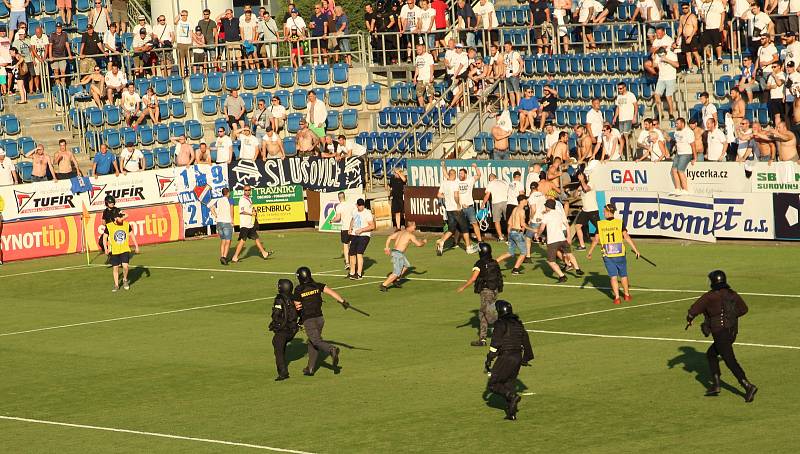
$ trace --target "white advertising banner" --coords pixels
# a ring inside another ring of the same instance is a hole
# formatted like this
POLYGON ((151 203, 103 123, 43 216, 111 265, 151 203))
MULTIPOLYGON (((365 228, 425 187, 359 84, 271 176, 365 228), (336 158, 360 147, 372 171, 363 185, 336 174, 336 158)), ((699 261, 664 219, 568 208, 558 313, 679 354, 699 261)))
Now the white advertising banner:
POLYGON ((714 235, 718 238, 761 239, 775 239, 774 224, 773 195, 764 193, 719 193, 714 195, 715 226, 714 235))
MULTIPOLYGON (((590 182, 595 189, 617 192, 649 192, 670 193, 674 188, 671 175, 672 162, 607 162, 603 164, 599 164, 591 171, 590 182)), ((686 171, 689 191, 697 195, 710 196, 715 193, 724 192, 750 192, 752 184, 745 174, 745 165, 741 163, 698 162, 688 167, 686 171)))
MULTIPOLYGON (((323 232, 339 232, 341 228, 340 222, 334 222, 335 212, 336 208, 340 203, 338 197, 339 192, 319 192, 320 202, 319 204, 320 208, 318 231, 323 232)), ((344 191, 346 201, 351 203, 354 208, 356 201, 360 198, 364 198, 364 191, 355 189, 349 189, 344 191)))
POLYGON ((751 191, 757 193, 800 193, 800 165, 795 162, 778 162, 771 164, 761 162, 756 164, 751 181, 751 191))

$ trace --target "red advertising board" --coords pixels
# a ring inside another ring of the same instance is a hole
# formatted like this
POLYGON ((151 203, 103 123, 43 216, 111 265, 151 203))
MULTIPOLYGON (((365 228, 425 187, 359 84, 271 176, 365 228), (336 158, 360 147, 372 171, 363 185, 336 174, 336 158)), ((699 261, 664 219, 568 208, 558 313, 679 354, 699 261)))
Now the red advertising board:
MULTIPOLYGON (((139 245, 155 244, 180 240, 184 239, 184 235, 182 215, 182 207, 178 204, 169 204, 138 208, 123 209, 127 216, 127 220, 131 225, 139 245)), ((99 251, 97 241, 102 231, 103 221, 101 212, 96 213, 90 213, 89 218, 90 231, 89 238, 89 251, 99 251)))

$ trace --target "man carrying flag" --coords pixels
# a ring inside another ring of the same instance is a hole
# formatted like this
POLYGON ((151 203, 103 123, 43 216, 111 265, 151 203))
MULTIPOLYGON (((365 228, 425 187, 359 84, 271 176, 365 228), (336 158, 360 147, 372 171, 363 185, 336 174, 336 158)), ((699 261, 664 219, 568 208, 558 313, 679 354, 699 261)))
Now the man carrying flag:
POLYGON ((106 225, 105 250, 109 256, 109 261, 112 266, 113 272, 114 287, 111 292, 115 292, 119 290, 119 267, 122 266, 123 272, 123 279, 122 283, 125 290, 129 290, 128 274, 131 249, 130 242, 132 240, 135 247, 135 252, 139 254, 139 247, 136 238, 128 221, 125 221, 125 215, 121 210, 117 209, 114 213, 114 221, 106 225))
POLYGON ((591 260, 592 253, 599 241, 602 245, 602 249, 604 264, 610 277, 612 290, 614 295, 614 304, 620 304, 618 276, 621 279, 625 301, 631 301, 627 271, 627 265, 623 240, 627 243, 639 259, 640 254, 636 246, 625 228, 621 219, 614 218, 616 207, 612 204, 607 204, 604 208, 604 219, 597 222, 597 234, 593 237, 592 242, 587 254, 587 259, 591 260))

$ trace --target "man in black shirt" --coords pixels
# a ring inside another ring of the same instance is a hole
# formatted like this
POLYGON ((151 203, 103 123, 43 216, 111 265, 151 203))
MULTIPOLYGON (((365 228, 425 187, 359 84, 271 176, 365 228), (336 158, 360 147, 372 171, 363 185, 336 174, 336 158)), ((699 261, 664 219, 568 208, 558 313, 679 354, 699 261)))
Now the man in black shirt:
POLYGON ((407 181, 407 176, 402 168, 394 168, 389 183, 390 187, 391 205, 391 211, 396 232, 400 230, 402 217, 404 210, 404 191, 407 181))
POLYGON ((287 279, 280 279, 278 282, 278 295, 276 295, 273 305, 269 330, 274 332, 272 343, 273 344, 278 376, 274 381, 281 381, 289 378, 288 370, 285 357, 286 346, 294 337, 299 329, 298 320, 299 315, 295 307, 292 297, 293 289, 293 285, 291 281, 287 279))
POLYGON ((478 244, 479 254, 479 260, 474 264, 470 278, 457 290, 459 293, 474 283, 474 292, 480 295, 479 323, 479 339, 470 343, 473 347, 487 346, 488 327, 496 322, 497 315, 494 307, 498 293, 503 291, 503 279, 498 262, 492 258, 492 249, 488 243, 482 242, 478 244))
POLYGON ((321 334, 324 324, 324 320, 322 312, 323 293, 332 297, 346 309, 349 307, 349 303, 335 291, 329 288, 323 283, 314 282, 310 269, 306 267, 299 267, 296 272, 299 283, 294 289, 293 298, 296 309, 300 312, 300 322, 304 327, 308 341, 308 366, 302 370, 305 376, 313 376, 316 369, 319 350, 326 352, 331 356, 335 373, 338 373, 339 349, 323 340, 321 334))
POLYGON ((477 24, 477 18, 474 13, 470 2, 466 2, 465 0, 458 0, 456 10, 456 16, 462 23, 463 28, 459 33, 459 41, 467 46, 467 48, 475 47, 475 34, 474 30, 477 24))
POLYGON ((530 35, 536 42, 538 53, 549 53, 549 32, 553 30, 551 22, 549 4, 544 0, 529 0, 530 20, 530 26, 531 28, 530 35))
MULTIPOLYGON (((104 226, 114 221, 118 212, 121 210, 115 206, 115 197, 110 194, 106 195, 104 200, 106 208, 104 210, 102 214, 103 224, 103 232, 98 240, 98 244, 101 251, 105 252, 104 247, 105 243, 105 239, 107 235, 107 231, 106 231, 104 226)), ((122 216, 127 217, 126 213, 122 216)))
MULTIPOLYGON (((94 32, 93 25, 90 23, 87 27, 86 32, 81 37, 81 43, 79 55, 83 57, 93 58, 96 65, 104 68, 105 55, 107 55, 100 37, 97 33, 94 32)), ((83 73, 89 73, 93 68, 84 68, 82 64, 81 71, 83 73)))
POLYGON ((241 40, 239 24, 239 19, 234 16, 232 9, 227 9, 224 13, 217 18, 220 22, 220 33, 224 33, 225 51, 225 57, 228 63, 228 70, 238 69, 242 57, 241 48, 241 40))

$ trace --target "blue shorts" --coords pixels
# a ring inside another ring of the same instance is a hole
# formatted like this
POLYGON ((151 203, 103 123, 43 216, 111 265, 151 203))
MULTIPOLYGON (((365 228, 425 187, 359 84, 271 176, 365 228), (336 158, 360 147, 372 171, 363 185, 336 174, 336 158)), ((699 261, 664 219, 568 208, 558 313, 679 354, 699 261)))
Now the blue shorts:
POLYGON ((676 169, 680 172, 685 172, 688 166, 693 158, 693 154, 689 154, 683 155, 677 154, 673 157, 672 168, 676 169))
POLYGON ((391 249, 391 259, 393 267, 392 273, 396 276, 401 276, 404 268, 409 268, 411 265, 404 253, 395 249, 391 249))
POLYGON ((9 17, 9 21, 8 25, 9 35, 13 31, 15 31, 21 23, 26 23, 26 11, 11 11, 9 17))
POLYGON ((477 220, 475 208, 473 205, 470 206, 463 209, 463 213, 467 220, 468 224, 473 224, 477 223, 477 220))
POLYGON ((619 257, 605 257, 603 258, 606 269, 610 277, 627 277, 627 265, 626 258, 623 256, 619 257))
POLYGON ((233 235, 233 224, 221 222, 217 224, 217 232, 221 240, 231 240, 233 235))
POLYGON ((540 227, 540 223, 529 222, 529 227, 533 229, 535 231, 528 230, 526 230, 525 235, 527 238, 534 239, 535 235, 535 232, 540 227))
POLYGON ((514 230, 509 232, 508 243, 508 251, 512 256, 517 254, 522 255, 527 255, 528 252, 526 247, 525 238, 522 232, 514 230))
POLYGON ((627 120, 629 121, 618 121, 618 130, 622 133, 631 132, 632 128, 632 120, 627 120))

